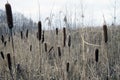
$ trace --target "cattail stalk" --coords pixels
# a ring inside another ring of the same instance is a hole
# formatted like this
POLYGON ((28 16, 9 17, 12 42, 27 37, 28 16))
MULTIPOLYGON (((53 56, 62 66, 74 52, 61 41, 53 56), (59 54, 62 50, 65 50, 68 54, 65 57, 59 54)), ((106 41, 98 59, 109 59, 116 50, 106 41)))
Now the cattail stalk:
POLYGON ((103 25, 103 30, 105 43, 107 43, 108 39, 107 29, 107 25, 103 25))
MULTIPOLYGON (((13 36, 12 32, 13 24, 13 19, 11 5, 8 3, 6 3, 5 6, 7 19, 7 22, 10 32, 12 43, 13 54, 14 66, 15 64, 15 60, 14 47, 13 36)), ((9 59, 10 55, 10 54, 7 55, 9 59)), ((11 76, 12 76, 12 75, 11 74, 11 76)), ((14 79, 13 78, 13 80, 14 80, 14 79)))

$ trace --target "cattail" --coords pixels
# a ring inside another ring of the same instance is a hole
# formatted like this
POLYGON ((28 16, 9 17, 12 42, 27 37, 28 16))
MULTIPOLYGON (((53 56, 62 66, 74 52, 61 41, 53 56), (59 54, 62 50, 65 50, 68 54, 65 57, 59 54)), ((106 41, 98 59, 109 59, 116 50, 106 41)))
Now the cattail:
POLYGON ((4 43, 4 36, 2 34, 1 39, 2 43, 4 43))
POLYGON ((98 62, 99 58, 99 50, 97 48, 95 51, 95 61, 98 62))
POLYGON ((61 59, 61 50, 59 46, 58 49, 58 55, 61 59))
POLYGON ((66 65, 66 71, 69 72, 69 61, 66 65))
POLYGON ((0 52, 2 59, 4 59, 4 55, 2 51, 0 52))
POLYGON ((21 33, 21 39, 23 39, 23 32, 21 30, 20 35, 21 33))
POLYGON ((47 52, 47 43, 43 44, 45 45, 45 52, 47 52))
POLYGON ((32 50, 32 45, 30 45, 30 53, 32 50))
POLYGON ((68 44, 69 48, 71 45, 71 36, 69 34, 68 44))
POLYGON ((38 23, 38 38, 39 42, 41 39, 42 29, 42 25, 40 20, 38 23))
POLYGON ((44 31, 43 29, 42 40, 42 44, 44 41, 44 31))
POLYGON ((12 29, 13 27, 13 19, 12 14, 11 5, 8 3, 5 4, 7 19, 7 21, 9 29, 12 29))
POLYGON ((58 35, 58 28, 56 28, 56 35, 58 35))
POLYGON ((7 41, 4 42, 4 47, 6 47, 7 41))
POLYGON ((8 63, 8 67, 10 71, 12 70, 12 66, 10 53, 8 53, 7 56, 8 63))
POLYGON ((64 26, 63 31, 63 45, 65 48, 66 42, 66 28, 64 26))
POLYGON ((106 44, 108 40, 107 29, 107 25, 103 25, 104 37, 105 42, 106 44))
POLYGON ((10 42, 10 37, 9 35, 8 41, 10 42))
POLYGON ((26 38, 28 38, 28 30, 27 28, 26 34, 26 38))

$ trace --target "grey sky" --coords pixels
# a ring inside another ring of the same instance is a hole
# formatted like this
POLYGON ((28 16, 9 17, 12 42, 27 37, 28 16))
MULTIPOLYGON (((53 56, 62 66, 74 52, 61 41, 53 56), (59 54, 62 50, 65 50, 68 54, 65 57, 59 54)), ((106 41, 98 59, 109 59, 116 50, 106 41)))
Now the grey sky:
MULTIPOLYGON (((102 17, 104 13, 105 18, 107 21, 107 23, 112 23, 113 21, 113 14, 114 2, 115 0, 82 0, 84 1, 80 0, 39 0, 40 8, 41 17, 44 19, 44 18, 49 16, 51 11, 52 10, 54 14, 58 14, 60 10, 61 11, 66 12, 66 7, 68 12, 69 12, 74 16, 75 13, 74 13, 76 9, 76 15, 77 15, 79 19, 81 15, 81 2, 83 2, 83 8, 85 17, 84 21, 86 22, 85 24, 91 25, 92 21, 95 24, 101 25, 103 22, 103 17, 102 17)), ((31 17, 34 21, 38 21, 39 17, 38 0, 8 0, 12 7, 13 12, 19 12, 23 13, 26 17, 30 18, 31 17)), ((119 7, 120 9, 120 0, 116 0, 117 3, 116 5, 117 9, 116 8, 117 14, 116 12, 117 18, 117 20, 116 20, 119 25, 118 21, 119 22, 120 21, 120 17, 119 16, 120 12, 119 7)), ((7 0, 0 0, 0 9, 5 9, 4 6, 7 0)))

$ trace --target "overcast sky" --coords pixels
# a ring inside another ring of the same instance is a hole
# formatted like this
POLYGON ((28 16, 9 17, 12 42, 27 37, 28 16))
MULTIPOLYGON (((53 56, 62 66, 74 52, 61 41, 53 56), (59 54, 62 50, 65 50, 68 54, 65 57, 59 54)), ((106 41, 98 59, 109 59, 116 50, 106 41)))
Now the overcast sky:
MULTIPOLYGON (((81 12, 81 3, 83 3, 83 10, 85 18, 84 17, 85 24, 89 24, 88 25, 92 23, 100 25, 103 23, 103 13, 104 15, 106 20, 109 24, 113 22, 114 9, 115 3, 114 5, 115 1, 115 0, 82 0, 84 1, 80 0, 8 0, 9 3, 11 4, 13 12, 19 12, 25 15, 26 17, 31 18, 35 21, 38 21, 39 19, 39 9, 38 4, 40 4, 40 13, 42 18, 44 19, 44 18, 49 16, 51 12, 51 10, 54 14, 58 14, 60 11, 65 12, 66 12, 67 9, 67 12, 72 14, 73 16, 75 13, 75 11, 77 16, 80 20, 81 12)), ((119 25, 120 19, 120 15, 119 17, 120 11, 120 0, 116 0, 116 12, 117 17, 116 21, 119 25)), ((0 9, 1 9, 5 10, 5 6, 4 6, 7 1, 7 0, 0 0, 0 9)))

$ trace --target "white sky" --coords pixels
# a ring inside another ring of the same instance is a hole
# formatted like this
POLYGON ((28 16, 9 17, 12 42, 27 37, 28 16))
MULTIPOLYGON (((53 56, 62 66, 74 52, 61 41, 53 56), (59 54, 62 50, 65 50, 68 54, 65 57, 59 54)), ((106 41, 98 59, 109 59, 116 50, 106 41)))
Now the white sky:
MULTIPOLYGON (((105 18, 107 22, 107 23, 111 24, 113 22, 114 2, 115 0, 82 0, 84 1, 80 0, 39 0, 40 8, 41 17, 44 19, 44 18, 49 16, 51 11, 52 10, 54 14, 58 14, 60 10, 61 11, 66 12, 66 7, 68 12, 68 13, 72 14, 74 17, 75 11, 76 8, 76 15, 79 17, 76 17, 80 19, 81 13, 81 1, 83 4, 85 18, 84 20, 85 22, 85 24, 91 25, 92 21, 94 24, 101 25, 103 23, 103 19, 102 15, 104 14, 105 18)), ((23 13, 26 17, 30 18, 31 17, 34 21, 38 21, 39 17, 38 0, 8 0, 11 5, 12 7, 13 12, 18 12, 23 13)), ((118 22, 120 22, 120 18, 119 16, 120 12, 119 8, 120 10, 120 0, 116 0, 116 4, 117 10, 116 8, 117 14, 116 12, 117 17, 116 22, 119 24, 118 22)), ((0 0, 0 9, 5 9, 5 6, 4 6, 7 1, 7 0, 0 0)))

